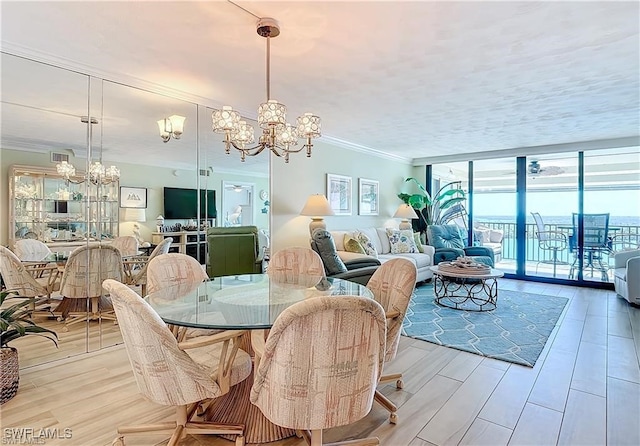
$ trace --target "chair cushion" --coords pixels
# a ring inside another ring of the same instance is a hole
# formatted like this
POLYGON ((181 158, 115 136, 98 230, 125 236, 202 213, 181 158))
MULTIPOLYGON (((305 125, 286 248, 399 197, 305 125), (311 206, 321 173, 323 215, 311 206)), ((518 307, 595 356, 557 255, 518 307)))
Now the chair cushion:
POLYGON ((312 247, 320 256, 323 262, 327 274, 330 275, 346 272, 347 269, 344 263, 340 258, 337 253, 336 247, 332 235, 327 230, 318 228, 312 233, 312 247))
POLYGON ((430 245, 436 249, 441 248, 454 248, 461 249, 465 247, 464 238, 460 232, 460 228, 455 225, 429 225, 427 228, 428 240, 430 245))
POLYGON ((386 231, 390 245, 390 251, 392 254, 411 253, 415 253, 419 252, 414 239, 412 230, 400 230, 389 228, 387 228, 386 231))
MULTIPOLYGON (((185 350, 186 353, 206 371, 212 378, 216 379, 217 375, 219 362, 222 351, 222 343, 218 343, 185 350)), ((249 375, 252 369, 252 361, 250 356, 243 350, 239 349, 231 366, 230 375, 230 385, 232 386, 246 379, 249 375)))

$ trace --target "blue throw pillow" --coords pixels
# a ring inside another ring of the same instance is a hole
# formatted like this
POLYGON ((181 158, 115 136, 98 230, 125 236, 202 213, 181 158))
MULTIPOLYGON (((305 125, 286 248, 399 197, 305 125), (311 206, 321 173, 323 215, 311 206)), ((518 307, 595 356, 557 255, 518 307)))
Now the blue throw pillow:
POLYGON ((330 232, 324 229, 318 228, 313 231, 311 243, 312 247, 320 256, 324 264, 327 275, 332 275, 346 272, 347 268, 338 255, 334 241, 330 232))
POLYGON ((441 248, 456 248, 461 249, 465 247, 464 238, 460 232, 460 228, 456 225, 429 225, 427 228, 428 243, 436 249, 441 248))

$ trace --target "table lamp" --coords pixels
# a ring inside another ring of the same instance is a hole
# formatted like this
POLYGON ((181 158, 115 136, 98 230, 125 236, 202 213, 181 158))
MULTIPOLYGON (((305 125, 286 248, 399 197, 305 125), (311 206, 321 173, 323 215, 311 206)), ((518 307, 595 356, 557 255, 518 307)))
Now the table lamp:
POLYGON ((140 226, 138 222, 146 222, 146 213, 145 209, 141 208, 126 208, 124 214, 124 220, 134 222, 133 229, 133 234, 137 241, 139 246, 143 245, 144 241, 141 236, 140 231, 140 226))
POLYGON ((329 216, 334 215, 334 211, 332 210, 326 197, 320 194, 310 195, 299 215, 310 216, 312 220, 309 225, 310 234, 312 235, 314 230, 318 228, 326 229, 326 224, 324 221, 323 216, 329 216))
POLYGON ((407 204, 401 204, 393 216, 393 218, 400 218, 402 219, 399 225, 399 229, 404 230, 409 229, 413 229, 409 220, 412 219, 417 219, 419 218, 413 207, 407 204))

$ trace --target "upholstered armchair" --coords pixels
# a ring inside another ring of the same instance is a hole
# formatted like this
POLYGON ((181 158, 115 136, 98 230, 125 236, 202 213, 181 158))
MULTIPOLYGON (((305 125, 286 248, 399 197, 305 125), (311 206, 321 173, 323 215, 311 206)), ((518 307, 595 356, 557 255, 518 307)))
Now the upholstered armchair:
MULTIPOLYGON (((301 301, 284 310, 275 321, 264 346, 264 351, 256 371, 250 399, 270 421, 280 426, 298 430, 311 445, 322 445, 323 429, 351 424, 365 417, 371 409, 375 390, 384 363, 386 340, 385 314, 383 308, 372 299, 355 296, 328 297, 324 296, 301 301)), ((356 445, 378 445, 376 437, 364 440, 351 440, 343 444, 356 445)))
POLYGON ((461 256, 473 257, 475 261, 493 267, 495 266, 494 251, 489 248, 481 246, 475 246, 469 247, 466 243, 466 238, 461 228, 456 225, 429 225, 427 228, 427 236, 428 244, 435 248, 434 261, 434 266, 443 261, 452 261, 461 256))
POLYGON ((621 252, 614 254, 614 284, 616 293, 626 299, 629 303, 633 304, 640 305, 640 250, 630 250, 621 252))
POLYGON ((380 261, 374 258, 366 257, 359 258, 348 261, 344 261, 339 257, 333 237, 329 231, 322 229, 316 229, 313 233, 310 241, 311 247, 314 251, 318 253, 323 263, 327 277, 333 277, 348 280, 365 286, 380 264, 380 261))
POLYGON ((216 227, 208 229, 207 236, 209 255, 209 263, 207 269, 208 277, 216 277, 232 275, 259 273, 263 272, 263 263, 265 247, 261 246, 257 226, 238 226, 236 227, 216 227))

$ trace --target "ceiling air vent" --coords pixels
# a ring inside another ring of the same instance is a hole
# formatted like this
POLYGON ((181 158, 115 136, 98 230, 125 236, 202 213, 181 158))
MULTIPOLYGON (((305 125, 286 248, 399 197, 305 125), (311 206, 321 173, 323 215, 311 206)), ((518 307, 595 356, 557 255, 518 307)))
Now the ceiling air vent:
POLYGON ((52 164, 53 163, 59 163, 63 161, 65 161, 69 162, 69 160, 70 156, 67 154, 54 152, 50 152, 50 156, 52 164))

